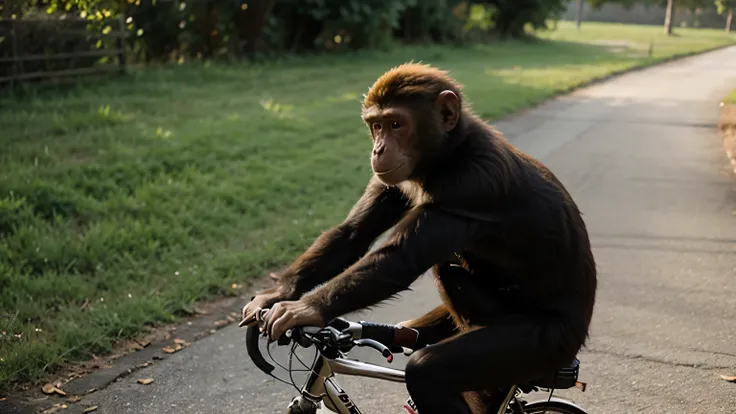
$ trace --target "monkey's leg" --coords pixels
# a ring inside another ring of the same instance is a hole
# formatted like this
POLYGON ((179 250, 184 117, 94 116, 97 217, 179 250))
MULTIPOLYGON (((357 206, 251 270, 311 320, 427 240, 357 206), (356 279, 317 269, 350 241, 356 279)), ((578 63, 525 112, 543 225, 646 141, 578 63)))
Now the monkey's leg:
POLYGON ((564 321, 545 319, 535 315, 517 315, 503 317, 486 327, 476 328, 415 352, 406 365, 406 380, 407 388, 420 413, 427 414, 481 413, 498 407, 480 407, 470 412, 462 393, 492 391, 530 380, 536 377, 553 373, 559 368, 573 359, 578 349, 570 349, 571 341, 563 336, 567 330, 564 321))
POLYGON ((452 318, 448 306, 443 304, 424 315, 416 319, 406 322, 402 322, 401 325, 410 328, 415 329, 419 333, 415 350, 420 349, 430 344, 437 343, 454 335, 459 332, 452 318))

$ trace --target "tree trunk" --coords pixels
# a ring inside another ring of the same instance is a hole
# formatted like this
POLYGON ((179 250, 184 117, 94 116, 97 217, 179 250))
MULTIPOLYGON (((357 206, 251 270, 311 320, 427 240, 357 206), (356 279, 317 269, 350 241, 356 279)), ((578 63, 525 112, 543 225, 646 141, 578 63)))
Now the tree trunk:
POLYGON ((734 14, 734 10, 735 9, 731 8, 728 13, 727 16, 726 25, 726 29, 725 29, 727 33, 730 33, 731 29, 732 22, 734 14))
POLYGON ((669 37, 672 33, 672 21, 674 6, 674 0, 668 0, 667 5, 665 19, 665 32, 669 37))
POLYGON ((277 0, 264 0, 260 1, 245 3, 249 6, 237 20, 238 30, 241 40, 244 41, 243 51, 246 55, 255 52, 257 48, 258 41, 268 21, 270 15, 277 0))
POLYGON ((582 21, 583 4, 584 0, 578 0, 577 7, 577 24, 576 22, 577 29, 580 29, 582 21))

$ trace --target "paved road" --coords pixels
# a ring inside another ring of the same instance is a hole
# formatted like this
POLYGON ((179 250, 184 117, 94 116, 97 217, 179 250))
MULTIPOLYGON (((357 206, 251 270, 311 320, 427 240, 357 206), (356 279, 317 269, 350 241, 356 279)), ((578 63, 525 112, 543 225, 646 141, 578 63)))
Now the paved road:
MULTIPOLYGON (((736 188, 723 171, 726 162, 716 127, 719 97, 736 85, 736 47, 627 75, 577 92, 497 124, 515 145, 546 163, 567 186, 583 210, 591 234, 600 271, 600 287, 589 349, 581 354, 582 367, 581 380, 590 382, 586 394, 575 390, 561 392, 595 413, 736 413, 736 385, 719 380, 719 374, 736 372, 736 188)), ((84 399, 89 404, 99 404, 101 413, 282 413, 294 393, 292 389, 268 379, 247 360, 242 345, 243 331, 230 326, 161 362, 84 399), (148 386, 135 385, 135 378, 154 377, 156 382, 148 386)), ((370 380, 359 381, 347 378, 341 383, 366 413, 401 413, 406 394, 401 386, 370 380)), ((426 276, 400 301, 361 316, 383 322, 396 322, 432 308, 439 300, 426 276)), ((379 361, 359 351, 358 356, 375 362, 379 361)))

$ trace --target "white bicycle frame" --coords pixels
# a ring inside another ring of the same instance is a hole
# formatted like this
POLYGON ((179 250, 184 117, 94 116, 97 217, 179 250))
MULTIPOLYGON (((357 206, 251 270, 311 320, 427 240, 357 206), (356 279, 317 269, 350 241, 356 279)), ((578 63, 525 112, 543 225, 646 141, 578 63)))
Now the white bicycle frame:
MULTIPOLYGON (((291 412, 322 412, 322 403, 330 411, 340 414, 361 414, 360 410, 347 394, 338 384, 335 378, 336 374, 377 379, 398 383, 405 383, 405 371, 346 358, 339 352, 335 357, 323 355, 318 348, 314 364, 311 369, 307 380, 300 391, 300 396, 294 399, 289 407, 291 412)), ((269 375, 274 367, 264 361, 257 344, 261 333, 253 327, 249 327, 246 336, 246 343, 249 354, 259 368, 269 375)), ((340 331, 344 333, 349 333, 357 346, 368 346, 375 349, 375 344, 361 342, 363 324, 345 321, 349 325, 340 331)), ((504 414, 514 398, 520 398, 524 392, 516 384, 510 388, 496 414, 504 414)), ((547 402, 555 401, 574 408, 579 412, 585 411, 566 399, 553 398, 551 394, 547 402)), ((299 332, 307 335, 307 339, 323 329, 316 327, 302 327, 299 332)), ((419 414, 410 397, 404 407, 410 414, 419 414)), ((538 403, 526 404, 517 399, 518 407, 524 412, 523 406, 532 407, 538 403)), ((576 386, 585 392, 585 383, 576 382, 576 386)), ((287 331, 287 337, 291 337, 293 330, 287 331)), ((302 345, 308 347, 311 343, 302 345)))
MULTIPOLYGON (((404 371, 363 362, 344 358, 329 359, 319 355, 311 373, 301 392, 303 397, 309 400, 316 405, 321 401, 330 410, 339 414, 358 414, 362 413, 344 390, 339 386, 334 377, 337 374, 378 379, 399 383, 405 383, 405 375, 404 371)), ((504 414, 507 407, 518 389, 514 386, 510 390, 497 414, 504 414)), ((407 407, 418 414, 415 407, 407 407)))

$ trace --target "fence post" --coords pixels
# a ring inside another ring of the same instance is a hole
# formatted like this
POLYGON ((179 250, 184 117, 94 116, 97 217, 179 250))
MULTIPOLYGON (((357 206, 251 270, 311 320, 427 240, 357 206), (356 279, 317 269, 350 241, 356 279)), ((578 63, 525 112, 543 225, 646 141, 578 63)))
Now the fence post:
POLYGON ((126 27, 123 16, 118 17, 119 28, 119 32, 116 38, 116 46, 118 50, 118 59, 121 73, 127 73, 127 62, 125 50, 124 36, 126 27))
POLYGON ((12 50, 12 55, 13 63, 12 68, 11 89, 15 88, 16 84, 19 80, 18 77, 23 71, 23 61, 18 59, 20 58, 18 47, 18 37, 17 30, 16 19, 11 19, 12 50), (18 65, 20 65, 20 72, 19 69, 18 65))

